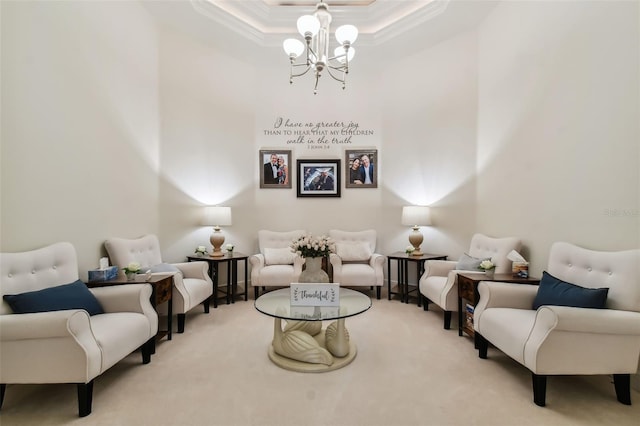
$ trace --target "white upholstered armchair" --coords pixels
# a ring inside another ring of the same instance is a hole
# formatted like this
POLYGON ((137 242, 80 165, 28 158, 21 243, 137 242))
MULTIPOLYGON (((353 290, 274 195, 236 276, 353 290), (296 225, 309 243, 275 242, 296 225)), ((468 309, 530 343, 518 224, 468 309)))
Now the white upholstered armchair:
POLYGON ((292 251, 291 246, 293 241, 306 234, 305 230, 296 230, 283 232, 266 230, 260 230, 258 233, 258 242, 260 253, 253 255, 249 258, 252 267, 251 274, 251 283, 254 288, 254 295, 257 300, 260 288, 288 286, 293 282, 297 282, 301 272, 305 260, 292 251))
POLYGON ((612 252, 591 251, 565 242, 556 242, 551 248, 548 265, 539 286, 510 284, 495 282, 480 282, 479 287, 480 299, 474 314, 474 328, 478 338, 480 358, 487 358, 488 342, 530 370, 532 374, 534 401, 539 406, 545 405, 547 375, 613 375, 617 399, 624 404, 630 405, 630 374, 636 373, 640 354, 640 249, 612 252))
POLYGON ((213 283, 208 274, 208 266, 206 262, 186 262, 169 264, 163 263, 158 238, 154 235, 147 235, 137 239, 110 238, 104 244, 112 264, 123 268, 133 261, 140 264, 143 272, 150 269, 154 272, 176 272, 173 278, 172 307, 172 313, 177 314, 178 324, 178 333, 183 333, 186 319, 186 313, 202 303, 205 313, 209 313, 210 307, 210 299, 213 293, 213 283))
POLYGON ((330 255, 330 261, 333 272, 333 281, 343 286, 364 286, 376 289, 376 296, 379 300, 384 278, 383 268, 385 256, 375 253, 377 234, 375 230, 353 231, 329 230, 329 236, 335 244, 336 252, 330 255))
POLYGON ((428 304, 432 302, 444 310, 444 329, 450 329, 452 312, 457 312, 458 307, 457 302, 458 295, 457 272, 471 272, 484 273, 476 269, 470 269, 476 260, 489 258, 496 265, 495 273, 511 273, 512 262, 506 258, 511 250, 520 250, 520 240, 512 237, 502 238, 494 238, 478 233, 472 237, 469 250, 459 261, 429 260, 425 262, 425 270, 419 281, 419 289, 423 302, 423 309, 428 311, 428 304))
POLYGON ((152 290, 150 284, 134 284, 88 289, 78 278, 78 267, 75 249, 70 243, 65 242, 26 252, 0 254, 0 269, 2 301, 0 308, 0 408, 3 401, 7 384, 77 383, 79 416, 84 417, 91 413, 94 379, 138 348, 142 349, 143 364, 149 363, 154 340, 158 327, 158 317, 150 301, 152 290))

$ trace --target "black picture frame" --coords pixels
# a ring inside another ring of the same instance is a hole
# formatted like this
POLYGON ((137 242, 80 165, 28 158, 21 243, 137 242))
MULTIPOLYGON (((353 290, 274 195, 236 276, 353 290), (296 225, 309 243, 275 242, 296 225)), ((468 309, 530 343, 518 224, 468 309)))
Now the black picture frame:
POLYGON ((341 197, 341 159, 299 159, 297 162, 297 172, 299 177, 297 180, 297 197, 341 197))
POLYGON ((356 150, 345 150, 345 188, 377 188, 378 184, 378 176, 377 172, 378 168, 378 151, 375 149, 360 149, 356 150), (365 155, 369 163, 369 177, 370 183, 365 183, 365 171, 362 163, 362 159, 365 155), (353 170, 353 165, 356 160, 360 163, 357 170, 353 170))
POLYGON ((294 170, 291 166, 292 162, 292 150, 259 150, 260 188, 292 189, 293 174, 294 170), (270 165, 272 156, 275 156, 277 162, 281 159, 285 163, 280 166, 276 166, 277 172, 273 173, 270 165))

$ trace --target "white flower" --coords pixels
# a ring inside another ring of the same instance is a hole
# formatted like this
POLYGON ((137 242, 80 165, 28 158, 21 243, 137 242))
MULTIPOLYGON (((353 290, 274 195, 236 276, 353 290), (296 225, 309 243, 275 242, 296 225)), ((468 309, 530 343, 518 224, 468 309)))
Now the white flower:
POLYGON ((202 245, 200 245, 196 248, 195 253, 206 253, 206 247, 202 245))
POLYGON ((405 252, 406 253, 408 254, 413 252, 416 249, 412 246, 410 245, 406 247, 405 252))
POLYGON ((479 268, 485 270, 490 270, 495 268, 495 265, 490 261, 492 260, 484 260, 480 263, 479 268))
POLYGON ((227 251, 233 251, 234 247, 234 245, 232 244, 228 244, 225 246, 227 251))
POLYGON ((128 273, 136 273, 140 271, 141 267, 139 263, 135 262, 130 262, 124 269, 125 272, 128 273))

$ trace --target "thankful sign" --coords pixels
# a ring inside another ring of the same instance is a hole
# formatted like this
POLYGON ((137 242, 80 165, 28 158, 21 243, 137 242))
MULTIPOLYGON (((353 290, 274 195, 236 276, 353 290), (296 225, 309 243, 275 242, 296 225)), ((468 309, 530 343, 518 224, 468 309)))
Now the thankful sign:
POLYGON ((324 284, 292 283, 290 287, 291 295, 291 306, 339 306, 339 284, 336 283, 324 284))

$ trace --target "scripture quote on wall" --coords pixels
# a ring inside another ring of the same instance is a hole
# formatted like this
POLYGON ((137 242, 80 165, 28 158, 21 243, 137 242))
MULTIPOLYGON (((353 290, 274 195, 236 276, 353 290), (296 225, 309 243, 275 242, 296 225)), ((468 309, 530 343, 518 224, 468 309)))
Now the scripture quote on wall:
POLYGON ((354 143, 358 137, 374 135, 374 130, 368 129, 364 129, 358 122, 337 120, 333 121, 299 121, 283 117, 277 117, 272 127, 263 131, 265 136, 275 136, 280 137, 285 144, 291 146, 306 146, 307 149, 328 149, 332 146, 341 145, 350 145, 354 143))

